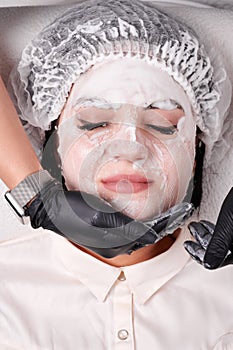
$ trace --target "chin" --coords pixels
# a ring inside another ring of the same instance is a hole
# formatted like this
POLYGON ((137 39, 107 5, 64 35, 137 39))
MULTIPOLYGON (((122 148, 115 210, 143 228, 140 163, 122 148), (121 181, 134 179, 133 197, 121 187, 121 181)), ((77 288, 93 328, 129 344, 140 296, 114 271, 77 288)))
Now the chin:
POLYGON ((157 216, 162 212, 145 213, 147 212, 143 213, 142 212, 137 210, 138 209, 125 209, 127 210, 123 210, 122 213, 127 216, 138 221, 143 221, 141 222, 153 220, 156 216, 157 216))
POLYGON ((154 204, 154 200, 148 200, 148 198, 138 198, 133 200, 131 199, 126 200, 125 198, 118 197, 118 198, 110 201, 108 200, 112 207, 118 211, 122 212, 125 215, 133 219, 140 221, 146 221, 150 220, 154 218, 162 212, 163 212, 163 207, 155 203, 154 204))

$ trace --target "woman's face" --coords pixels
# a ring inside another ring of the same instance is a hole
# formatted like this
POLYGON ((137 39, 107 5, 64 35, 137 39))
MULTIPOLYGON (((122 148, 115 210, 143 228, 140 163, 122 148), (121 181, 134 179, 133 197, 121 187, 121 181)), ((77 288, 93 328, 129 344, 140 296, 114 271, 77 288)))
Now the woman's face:
POLYGON ((192 175, 194 162, 196 126, 189 102, 183 89, 165 72, 143 61, 133 58, 119 58, 114 60, 109 59, 97 64, 79 78, 73 86, 66 104, 60 117, 58 130, 59 144, 58 151, 60 155, 63 172, 67 188, 79 190, 96 195, 106 200, 116 209, 131 217, 140 220, 151 219, 175 204, 182 201, 186 193, 192 175))

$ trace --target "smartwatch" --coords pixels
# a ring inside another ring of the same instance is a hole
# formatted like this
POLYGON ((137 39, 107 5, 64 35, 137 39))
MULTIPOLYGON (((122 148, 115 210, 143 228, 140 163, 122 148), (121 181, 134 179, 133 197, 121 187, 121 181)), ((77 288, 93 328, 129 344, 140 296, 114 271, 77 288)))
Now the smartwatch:
POLYGON ((52 176, 51 176, 47 170, 41 170, 28 176, 24 179, 15 187, 11 191, 7 191, 4 196, 7 202, 17 215, 17 216, 23 224, 27 224, 30 222, 30 218, 26 214, 25 210, 29 201, 33 199, 49 181, 53 180, 52 176))

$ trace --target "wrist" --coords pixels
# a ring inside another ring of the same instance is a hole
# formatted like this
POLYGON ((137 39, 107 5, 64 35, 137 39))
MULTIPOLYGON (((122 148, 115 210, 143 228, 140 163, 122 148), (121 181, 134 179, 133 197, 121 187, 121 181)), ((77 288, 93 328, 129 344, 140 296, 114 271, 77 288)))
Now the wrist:
POLYGON ((6 191, 5 197, 7 201, 14 210, 18 217, 20 217, 21 221, 25 224, 25 216, 26 218, 25 210, 33 201, 37 194, 43 189, 45 185, 53 180, 53 179, 47 170, 41 170, 28 176, 24 179, 15 187, 10 191, 6 191))

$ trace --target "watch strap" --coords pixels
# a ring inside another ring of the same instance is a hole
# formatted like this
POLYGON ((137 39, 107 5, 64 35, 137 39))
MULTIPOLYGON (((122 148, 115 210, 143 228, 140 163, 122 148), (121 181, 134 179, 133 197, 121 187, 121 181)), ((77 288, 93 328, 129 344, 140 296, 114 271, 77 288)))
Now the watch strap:
POLYGON ((38 194, 47 182, 53 180, 53 178, 49 173, 47 170, 41 170, 28 176, 20 182, 17 186, 13 188, 10 192, 18 203, 23 207, 37 194, 38 194))

